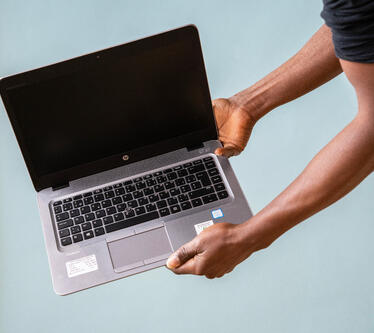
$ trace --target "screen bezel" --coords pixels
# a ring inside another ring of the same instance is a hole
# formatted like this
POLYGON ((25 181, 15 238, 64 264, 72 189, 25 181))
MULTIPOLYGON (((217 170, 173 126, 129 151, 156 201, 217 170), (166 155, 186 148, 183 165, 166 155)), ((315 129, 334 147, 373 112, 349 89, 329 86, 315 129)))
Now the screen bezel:
POLYGON ((57 187, 68 184, 70 181, 100 172, 129 164, 181 148, 196 146, 206 141, 217 139, 217 130, 214 116, 199 36, 196 26, 190 25, 183 27, 95 52, 75 58, 0 79, 0 92, 7 112, 36 191, 51 187, 57 187), (193 55, 199 59, 199 68, 203 79, 200 83, 204 98, 204 106, 210 114, 209 126, 203 130, 149 145, 133 150, 127 151, 56 172, 41 176, 37 175, 28 151, 11 103, 7 97, 7 90, 18 86, 29 85, 39 81, 56 77, 81 70, 83 66, 90 66, 98 61, 108 61, 112 58, 129 55, 165 45, 188 40, 193 42, 193 55), (128 160, 123 159, 123 155, 129 156, 128 160))

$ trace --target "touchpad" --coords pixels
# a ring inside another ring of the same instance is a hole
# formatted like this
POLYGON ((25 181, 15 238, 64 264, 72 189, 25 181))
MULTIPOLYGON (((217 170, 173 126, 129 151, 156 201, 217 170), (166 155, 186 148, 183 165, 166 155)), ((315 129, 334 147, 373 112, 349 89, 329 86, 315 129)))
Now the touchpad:
POLYGON ((172 253, 172 249, 164 227, 159 228, 137 234, 108 243, 108 246, 115 272, 121 272, 148 264, 165 259, 172 253))

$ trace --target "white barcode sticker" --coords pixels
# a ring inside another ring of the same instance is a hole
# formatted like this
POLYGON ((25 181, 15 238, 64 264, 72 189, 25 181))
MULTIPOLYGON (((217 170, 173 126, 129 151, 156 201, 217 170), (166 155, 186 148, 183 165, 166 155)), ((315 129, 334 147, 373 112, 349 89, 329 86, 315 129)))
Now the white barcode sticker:
POLYGON ((212 220, 208 220, 210 221, 207 221, 194 225, 196 233, 199 234, 205 229, 214 224, 212 220))
POLYGON ((67 274, 69 278, 70 278, 91 272, 97 270, 98 268, 96 257, 94 254, 67 262, 66 263, 67 274))

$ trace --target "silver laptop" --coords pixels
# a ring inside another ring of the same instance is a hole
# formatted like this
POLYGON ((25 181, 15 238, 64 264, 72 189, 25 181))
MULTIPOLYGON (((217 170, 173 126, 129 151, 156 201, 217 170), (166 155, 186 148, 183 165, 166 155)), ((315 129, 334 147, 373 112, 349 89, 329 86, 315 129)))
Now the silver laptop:
POLYGON ((0 92, 36 191, 54 290, 58 295, 65 295, 165 265, 170 254, 210 225, 221 222, 241 223, 251 217, 250 209, 228 160, 213 154, 219 144, 198 33, 194 25, 184 27, 37 69, 4 78, 0 81, 0 92))

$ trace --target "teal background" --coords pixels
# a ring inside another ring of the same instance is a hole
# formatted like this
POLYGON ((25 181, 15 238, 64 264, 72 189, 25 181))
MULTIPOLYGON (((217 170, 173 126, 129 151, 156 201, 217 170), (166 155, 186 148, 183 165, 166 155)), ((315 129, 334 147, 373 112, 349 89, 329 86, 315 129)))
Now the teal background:
MULTIPOLYGON (((373 208, 374 180, 373 174, 341 201, 298 226, 279 239, 268 249, 255 254, 222 279, 211 280, 192 276, 176 276, 164 268, 159 269, 65 297, 57 296, 53 293, 34 191, 4 109, 1 104, 0 122, 0 332, 173 332, 340 332, 374 332, 373 208)), ((253 1, 143 1, 93 1, 0 0, 0 77, 86 53, 190 23, 196 24, 200 32, 212 97, 226 97, 252 84, 293 55, 320 26, 321 1, 253 1)), ((300 173, 307 163, 329 140, 351 120, 356 111, 356 102, 353 90, 343 75, 319 89, 271 113, 258 123, 245 153, 231 161, 254 212, 258 212, 300 173)))

